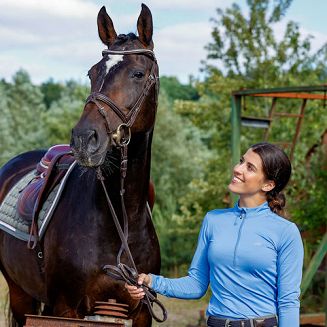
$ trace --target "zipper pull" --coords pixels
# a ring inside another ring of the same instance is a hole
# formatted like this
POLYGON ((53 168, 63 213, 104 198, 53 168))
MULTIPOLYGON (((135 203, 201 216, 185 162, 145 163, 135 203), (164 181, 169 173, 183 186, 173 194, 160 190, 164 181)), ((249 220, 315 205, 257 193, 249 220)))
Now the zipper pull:
POLYGON ((235 226, 237 225, 239 220, 241 220, 245 217, 245 213, 244 209, 242 209, 240 214, 238 215, 240 216, 236 216, 234 223, 234 227, 235 226))

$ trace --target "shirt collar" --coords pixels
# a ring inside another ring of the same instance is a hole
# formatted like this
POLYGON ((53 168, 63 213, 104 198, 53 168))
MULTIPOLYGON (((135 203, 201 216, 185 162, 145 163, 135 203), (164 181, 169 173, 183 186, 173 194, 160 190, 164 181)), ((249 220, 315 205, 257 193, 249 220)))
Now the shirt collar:
POLYGON ((234 207, 234 210, 238 213, 244 213, 247 215, 255 215, 263 213, 266 213, 267 210, 270 210, 270 208, 267 201, 260 205, 260 206, 248 208, 246 207, 239 207, 239 202, 237 201, 234 207))

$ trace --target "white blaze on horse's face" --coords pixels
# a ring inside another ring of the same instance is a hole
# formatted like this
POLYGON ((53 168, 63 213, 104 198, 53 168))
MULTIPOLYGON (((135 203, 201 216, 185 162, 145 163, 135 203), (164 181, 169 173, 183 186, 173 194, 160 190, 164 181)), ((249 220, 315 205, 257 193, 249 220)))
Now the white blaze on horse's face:
POLYGON ((106 62, 106 76, 109 73, 110 69, 116 65, 120 62, 123 61, 123 55, 108 55, 108 58, 106 62))
POLYGON ((101 86, 99 90, 99 92, 101 91, 105 81, 105 79, 111 68, 112 68, 118 64, 119 63, 123 61, 123 59, 124 55, 108 55, 105 65, 106 65, 106 72, 103 78, 103 80, 101 86))

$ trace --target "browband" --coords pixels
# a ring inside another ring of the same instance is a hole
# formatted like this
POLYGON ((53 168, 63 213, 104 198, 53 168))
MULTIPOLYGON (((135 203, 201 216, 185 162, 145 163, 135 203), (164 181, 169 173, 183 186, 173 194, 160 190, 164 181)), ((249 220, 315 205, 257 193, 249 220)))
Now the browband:
POLYGON ((152 60, 157 60, 153 51, 149 49, 141 49, 123 50, 114 50, 106 49, 102 51, 102 54, 103 56, 107 54, 117 55, 121 55, 138 54, 144 54, 149 55, 154 59, 152 60))

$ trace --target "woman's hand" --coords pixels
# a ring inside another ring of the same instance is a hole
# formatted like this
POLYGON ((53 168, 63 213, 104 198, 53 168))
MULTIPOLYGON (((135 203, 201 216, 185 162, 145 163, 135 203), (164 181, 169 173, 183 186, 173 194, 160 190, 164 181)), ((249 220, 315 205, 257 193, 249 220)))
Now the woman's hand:
MULTIPOLYGON (((126 283, 125 282, 125 287, 129 293, 133 300, 139 300, 143 298, 145 294, 142 288, 140 287, 130 285, 126 283)), ((138 284, 141 285, 144 283, 145 284, 148 286, 151 284, 151 276, 146 274, 143 274, 143 273, 139 275, 138 280, 138 284)))

